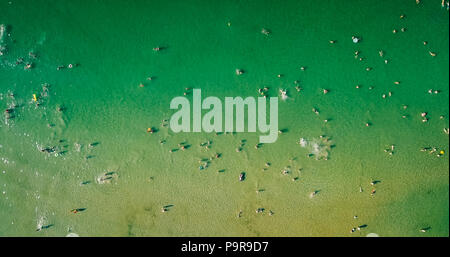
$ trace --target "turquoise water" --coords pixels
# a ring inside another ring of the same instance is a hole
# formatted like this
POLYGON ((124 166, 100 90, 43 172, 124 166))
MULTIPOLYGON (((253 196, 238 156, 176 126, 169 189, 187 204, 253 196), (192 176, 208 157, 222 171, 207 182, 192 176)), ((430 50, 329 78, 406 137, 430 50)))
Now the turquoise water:
POLYGON ((418 6, 415 1, 284 1, 282 5, 276 1, 131 1, 14 1, 0 0, 0 22, 7 29, 2 42, 8 49, 0 59, 0 104, 5 110, 14 105, 14 118, 0 117, 0 190, 0 236, 64 236, 71 232, 84 236, 366 236, 369 232, 383 236, 448 236, 449 218, 449 185, 448 136, 442 130, 449 127, 448 76, 449 55, 448 12, 437 0, 422 1, 418 6), (260 134, 174 133, 160 124, 174 113, 168 108, 172 98, 183 94, 186 88, 201 88, 203 96, 258 96, 257 89, 269 86, 269 96, 278 96, 278 89, 287 89, 289 98, 285 101, 279 100, 279 128, 288 130, 276 142, 255 149, 260 134), (308 157, 310 150, 297 144, 300 138, 316 142, 322 134, 330 138, 327 161, 308 157), (212 160, 207 170, 199 170, 199 160, 212 157, 219 152, 222 158, 212 160), (434 147, 445 152, 442 157, 419 150, 424 147, 434 147), (191 145, 189 149, 170 153, 181 141, 191 145), (107 172, 114 172, 108 184, 96 180, 107 172), (55 147, 55 152, 47 153, 39 151, 40 147, 55 147), (361 43, 352 44, 352 35, 361 36, 361 43), (235 152, 242 140, 247 140, 242 152, 235 152), (159 128, 157 134, 146 133, 148 127, 159 128), (248 173, 245 181, 238 181, 241 171, 248 173), (199 144, 210 140, 212 144, 209 150, 199 144), (383 151, 395 144, 393 156, 383 151), (360 225, 368 226, 353 233, 349 230, 360 225), (427 112, 428 122, 422 122, 421 112, 427 112), (235 69, 243 69, 246 73, 237 77, 235 69), (161 207, 172 204, 168 212, 161 212, 161 207), (299 93, 295 88, 297 79, 303 90, 299 93), (32 62, 32 68, 25 71, 25 62, 32 62), (264 27, 271 32, 268 36, 260 33, 264 27), (428 89, 439 90, 439 94, 428 94, 428 89), (75 214, 70 209, 87 208, 75 214), (265 208, 264 213, 255 213, 256 208, 265 208), (313 114, 312 107, 321 111, 319 115, 313 114), (33 94, 37 94, 39 106, 33 100, 33 94), (165 47, 160 52, 152 51, 156 47, 165 47), (310 199, 310 193, 317 190, 318 194, 310 199), (373 186, 369 183, 373 180, 382 181, 373 186), (71 64, 76 67, 56 69, 71 64), (418 230, 430 227, 424 234, 418 230), (24 63, 15 64, 22 56, 24 63), (29 52, 35 53, 37 58, 30 57, 29 52), (283 176, 284 168, 291 171, 283 176), (393 96, 383 98, 390 91, 393 96), (267 162, 272 164, 264 171, 267 162))

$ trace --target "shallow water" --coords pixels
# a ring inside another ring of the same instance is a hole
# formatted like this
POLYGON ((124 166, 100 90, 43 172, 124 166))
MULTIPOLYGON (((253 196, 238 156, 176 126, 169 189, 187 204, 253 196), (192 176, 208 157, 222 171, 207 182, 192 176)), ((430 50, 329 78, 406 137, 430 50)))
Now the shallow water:
POLYGON ((8 49, 0 59, 0 105, 5 109, 15 106, 12 119, 3 110, 0 120, 0 236, 65 236, 71 232, 81 236, 365 236, 372 232, 382 236, 449 236, 449 183, 448 136, 442 130, 449 127, 448 75, 449 54, 448 11, 440 7, 440 1, 381 1, 285 1, 282 6, 276 1, 172 1, 165 3, 158 1, 88 1, 28 1, 0 0, 0 24, 4 24, 7 34, 2 43, 8 49), (169 102, 173 97, 182 95, 186 88, 202 88, 202 96, 258 96, 257 89, 268 86, 270 96, 278 96, 278 89, 287 89, 288 99, 279 101, 279 128, 288 130, 279 136, 277 142, 255 149, 260 134, 244 133, 215 135, 204 133, 173 133, 160 122, 170 118, 169 102), (331 141, 323 148, 300 147, 299 138, 318 143, 322 134, 331 141), (442 157, 419 150, 427 145, 446 152, 442 157), (222 157, 211 160, 207 169, 200 170, 201 160, 212 157, 219 152, 222 157), (187 142, 191 148, 170 153, 182 142, 187 142), (208 140, 212 141, 211 150, 198 146, 208 140), (428 112, 429 122, 422 123, 421 112, 428 112), (309 153, 320 153, 329 159, 309 157, 309 153), (160 130, 155 134, 146 133, 148 126, 160 130), (242 140, 246 140, 243 151, 235 152, 242 140), (363 39, 357 44, 352 43, 353 34, 363 39), (360 225, 368 226, 353 233, 349 230, 360 225), (57 70, 58 66, 70 64, 76 67, 57 70), (246 171, 246 181, 239 181, 239 174, 246 171), (295 88, 297 79, 303 90, 299 94, 295 88), (32 68, 25 71, 25 62, 33 62, 32 68), (360 51, 361 62, 354 57, 354 51, 360 51), (385 151, 395 144, 393 156, 385 151), (271 32, 268 36, 260 33, 264 27, 271 32), (244 74, 236 76, 235 69, 244 69, 244 74), (153 47, 166 47, 158 52, 152 51, 153 47), (33 93, 38 98, 39 108, 33 100, 33 93), (77 213, 70 212, 78 208, 87 208, 77 213), (265 208, 263 213, 255 213, 257 208, 265 208), (441 93, 428 94, 430 88, 441 93), (15 64, 21 56, 24 63, 15 64), (392 97, 381 97, 391 91, 392 97), (430 227, 424 234, 418 230, 430 227), (381 181, 372 187, 371 181, 381 181), (169 205, 167 212, 160 209, 169 205), (429 51, 438 53, 434 58, 429 51))

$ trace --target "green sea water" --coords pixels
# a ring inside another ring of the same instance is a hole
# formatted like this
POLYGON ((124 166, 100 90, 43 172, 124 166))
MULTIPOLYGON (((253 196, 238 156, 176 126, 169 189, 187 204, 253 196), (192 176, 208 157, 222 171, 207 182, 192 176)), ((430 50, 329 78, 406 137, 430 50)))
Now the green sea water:
POLYGON ((379 1, 372 0, 228 1, 106 1, 0 0, 0 23, 5 28, 0 45, 7 47, 0 59, 0 206, 0 236, 62 236, 73 233, 83 236, 365 236, 370 233, 386 236, 449 236, 449 140, 443 129, 449 127, 449 14, 439 0, 401 0, 379 1), (216 134, 212 133, 175 133, 160 124, 175 112, 168 107, 172 98, 183 95, 185 88, 200 88, 205 96, 258 96, 258 88, 269 87, 269 96, 279 96, 278 89, 287 89, 288 99, 279 101, 279 128, 287 131, 274 143, 254 149, 259 139, 259 133, 216 134), (300 138, 319 143, 321 134, 330 140, 319 149, 328 156, 328 161, 308 157, 312 149, 298 145, 300 138), (213 157, 218 152, 221 158, 212 158, 207 169, 199 170, 201 159, 213 157), (112 175, 106 184, 98 179, 109 171, 112 175), (185 141, 190 148, 170 153, 185 141), (424 147, 435 147, 438 151, 433 153, 419 151, 424 147), (352 35, 362 38, 358 44, 352 43, 352 35), (428 122, 422 122, 421 112, 427 112, 428 122), (158 133, 146 133, 149 127, 157 127, 158 133), (51 153, 39 151, 46 147, 55 147, 51 153), (211 140, 210 150, 199 145, 211 140), (246 171, 245 181, 239 181, 239 174, 246 171), (235 69, 243 69, 245 73, 237 77, 235 69), (353 234, 350 229, 366 224, 353 234), (242 152, 235 151, 245 139, 242 152), (395 145, 392 156, 385 151, 395 145), (428 89, 439 90, 438 94, 429 94, 428 89), (268 36, 260 32, 263 28, 271 32, 268 36), (32 63, 31 69, 24 69, 25 63, 32 63), (86 209, 77 213, 69 212, 78 208, 86 209), (152 51, 156 47, 163 47, 162 51, 152 51), (33 93, 40 105, 33 101, 33 93), (168 211, 160 211, 169 204, 168 211))

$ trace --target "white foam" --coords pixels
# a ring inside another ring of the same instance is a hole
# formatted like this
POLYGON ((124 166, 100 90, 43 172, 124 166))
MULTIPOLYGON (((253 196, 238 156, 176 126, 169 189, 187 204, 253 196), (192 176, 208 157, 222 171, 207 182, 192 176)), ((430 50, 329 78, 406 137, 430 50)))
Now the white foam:
POLYGON ((45 218, 44 216, 40 216, 39 218, 38 216, 37 223, 37 230, 41 230, 45 222, 45 218))
POLYGON ((306 147, 307 146, 307 142, 304 138, 300 138, 300 139, 299 143, 301 147, 306 147))
POLYGON ((329 138, 325 138, 319 137, 321 138, 314 138, 310 140, 306 140, 305 138, 300 138, 300 139, 299 143, 301 147, 306 148, 310 153, 310 154, 314 155, 317 160, 322 159, 326 159, 328 158, 332 143, 327 139, 329 138))
POLYGON ((5 34, 6 30, 6 26, 4 24, 0 24, 0 43, 4 42, 3 41, 3 38, 5 34))

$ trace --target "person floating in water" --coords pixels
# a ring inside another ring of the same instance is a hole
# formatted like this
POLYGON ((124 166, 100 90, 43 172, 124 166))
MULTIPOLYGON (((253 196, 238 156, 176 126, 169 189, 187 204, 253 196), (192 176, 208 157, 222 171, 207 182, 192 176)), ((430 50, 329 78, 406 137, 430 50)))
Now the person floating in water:
POLYGON ((75 208, 77 209, 72 209, 70 212, 75 214, 81 212, 85 211, 87 209, 85 208, 75 208))

